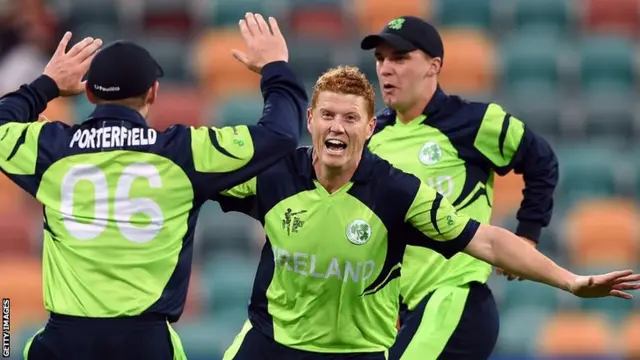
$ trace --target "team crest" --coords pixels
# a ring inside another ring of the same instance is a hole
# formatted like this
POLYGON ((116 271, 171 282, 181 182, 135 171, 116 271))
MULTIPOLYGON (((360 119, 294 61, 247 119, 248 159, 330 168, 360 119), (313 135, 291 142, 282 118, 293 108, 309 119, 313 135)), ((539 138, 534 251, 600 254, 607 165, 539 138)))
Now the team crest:
POLYGON ((443 156, 443 152, 440 146, 435 142, 428 142, 423 145, 420 151, 419 156, 419 161, 425 165, 433 165, 439 162, 443 156))
POLYGON ((364 244, 370 240, 371 234, 371 228, 369 224, 363 220, 358 219, 351 222, 347 225, 346 232, 347 239, 352 243, 356 245, 360 245, 364 244))

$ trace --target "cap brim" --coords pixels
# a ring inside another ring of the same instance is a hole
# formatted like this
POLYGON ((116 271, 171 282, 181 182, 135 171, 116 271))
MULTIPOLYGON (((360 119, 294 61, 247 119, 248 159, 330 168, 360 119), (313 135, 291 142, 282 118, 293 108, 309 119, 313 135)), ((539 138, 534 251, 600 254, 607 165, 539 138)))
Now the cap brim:
POLYGON ((163 69, 155 59, 154 60, 154 61, 156 65, 156 76, 157 78, 161 78, 164 77, 164 71, 163 69))
POLYGON ((419 49, 410 42, 397 35, 388 33, 383 33, 381 34, 369 35, 364 38, 361 42, 361 49, 366 50, 376 49, 375 48, 383 43, 387 43, 397 51, 402 52, 408 52, 413 51, 419 49))

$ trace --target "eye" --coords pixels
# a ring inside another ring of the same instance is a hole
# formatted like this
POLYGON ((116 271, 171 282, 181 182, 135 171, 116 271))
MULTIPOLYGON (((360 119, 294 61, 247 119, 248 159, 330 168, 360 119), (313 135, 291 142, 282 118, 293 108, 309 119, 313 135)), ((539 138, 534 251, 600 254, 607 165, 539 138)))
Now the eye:
POLYGON ((357 116, 353 114, 350 114, 346 116, 346 120, 349 122, 354 122, 358 120, 358 117, 357 116))
POLYGON ((326 111, 322 111, 321 114, 322 118, 328 120, 333 119, 334 115, 330 112, 326 111))

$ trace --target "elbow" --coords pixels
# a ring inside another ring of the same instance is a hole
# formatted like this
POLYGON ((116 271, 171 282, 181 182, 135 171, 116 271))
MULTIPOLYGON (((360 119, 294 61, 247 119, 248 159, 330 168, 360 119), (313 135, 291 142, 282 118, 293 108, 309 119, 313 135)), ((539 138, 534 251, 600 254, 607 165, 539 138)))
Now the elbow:
POLYGON ((495 239, 500 238, 500 232, 505 230, 494 226, 482 224, 479 228, 475 235, 465 250, 466 253, 478 259, 491 264, 494 264, 496 260, 496 252, 495 239))

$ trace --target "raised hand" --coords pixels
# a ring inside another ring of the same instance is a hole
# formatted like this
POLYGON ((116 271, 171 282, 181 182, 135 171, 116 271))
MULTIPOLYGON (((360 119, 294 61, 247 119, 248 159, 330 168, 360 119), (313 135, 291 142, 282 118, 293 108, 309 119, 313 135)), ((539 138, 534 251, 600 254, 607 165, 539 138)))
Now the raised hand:
POLYGON ((640 274, 633 274, 632 270, 625 271, 617 271, 602 275, 590 276, 580 276, 576 278, 570 286, 570 292, 579 297, 584 298, 596 298, 612 296, 630 300, 634 297, 624 290, 635 290, 640 289, 640 283, 636 282, 640 280, 640 274))
POLYGON ((232 55, 249 69, 254 72, 259 73, 266 64, 278 61, 288 61, 289 54, 286 42, 275 19, 270 16, 268 25, 261 14, 246 13, 245 19, 239 21, 239 27, 247 49, 246 53, 236 49, 232 49, 232 55))
POLYGON ((79 94, 84 92, 85 86, 82 80, 83 76, 87 73, 91 62, 96 53, 102 45, 102 40, 89 37, 84 39, 75 45, 67 52, 66 49, 72 36, 72 32, 66 32, 51 59, 44 69, 44 74, 53 79, 57 85, 60 91, 60 96, 70 96, 79 94))

